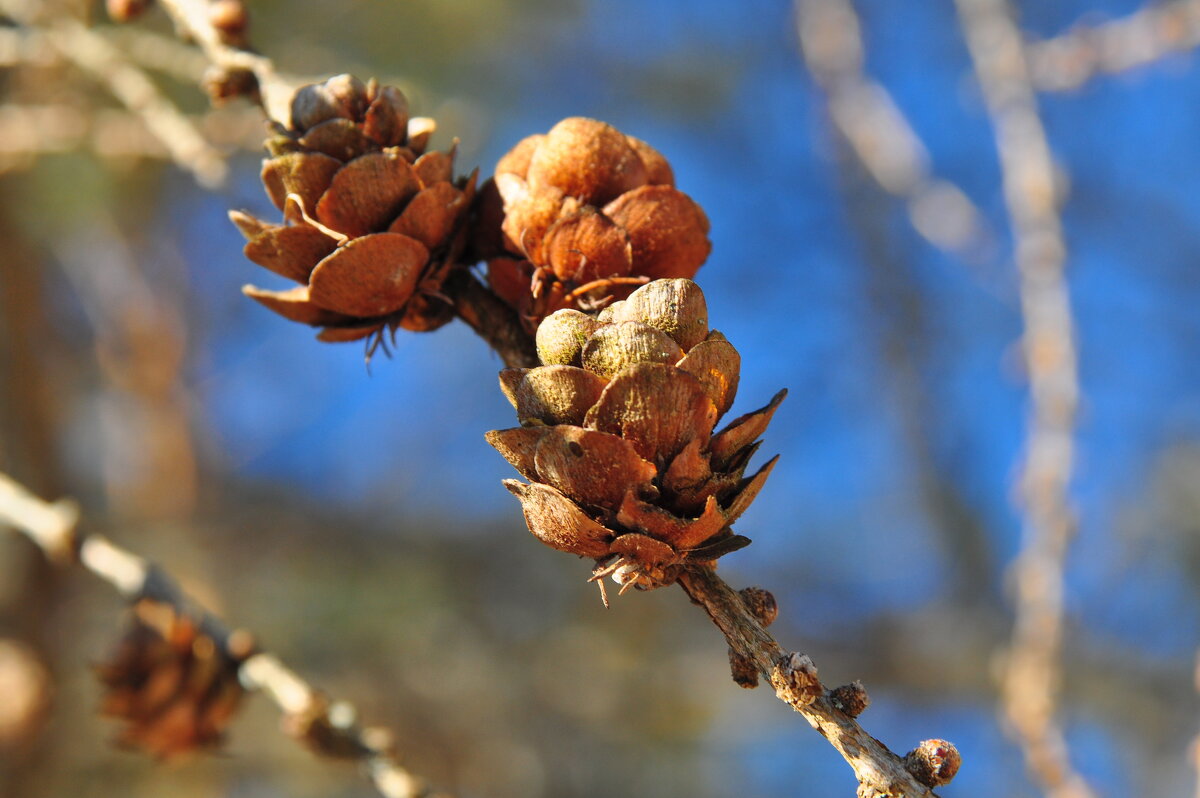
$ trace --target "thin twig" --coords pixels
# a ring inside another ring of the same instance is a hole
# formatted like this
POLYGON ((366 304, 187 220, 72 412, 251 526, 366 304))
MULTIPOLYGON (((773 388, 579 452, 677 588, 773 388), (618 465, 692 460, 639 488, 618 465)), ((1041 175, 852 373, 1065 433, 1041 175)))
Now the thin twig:
POLYGON ((271 60, 261 55, 232 46, 224 42, 210 20, 209 0, 160 0, 160 5, 183 32, 193 37, 213 64, 230 69, 246 69, 251 71, 257 79, 264 109, 270 119, 281 122, 288 121, 291 97, 296 87, 278 74, 271 60))
POLYGON ((1039 91, 1067 91, 1076 89, 1095 77, 1129 71, 1200 46, 1200 0, 1178 0, 1174 3, 1147 6, 1125 17, 1096 25, 1080 25, 1056 37, 1026 45, 1026 55, 1032 85, 1039 91))
MULTIPOLYGON (((184 82, 199 84, 209 63, 203 54, 175 39, 132 26, 97 26, 91 31, 112 41, 133 62, 141 67, 165 74, 184 82)), ((37 66, 44 67, 62 63, 63 58, 56 48, 52 46, 43 32, 34 28, 0 28, 0 67, 37 66)))
POLYGON ((1023 547, 1013 567, 1016 579, 1015 627, 1002 687, 1002 709, 1024 752, 1029 768, 1051 798, 1083 798, 1094 794, 1070 764, 1065 738, 1056 720, 1061 675, 1060 658, 1063 617, 1063 573, 1066 551, 1077 523, 1067 495, 1074 459, 1073 431, 1079 392, 1074 326, 1064 272, 1066 251, 1059 217, 1054 165, 1031 85, 1020 33, 1004 0, 956 0, 962 25, 997 138, 1006 203, 1012 223, 1024 328, 1023 346, 1030 385, 1032 406, 1020 483, 1023 547))
POLYGON ((144 68, 167 75, 181 82, 197 84, 202 80, 209 63, 204 54, 174 38, 147 30, 139 26, 127 24, 102 28, 105 34, 118 44, 133 62, 144 68))
POLYGON ((6 67, 25 66, 50 66, 60 61, 59 56, 40 33, 34 30, 17 28, 0 28, 0 66, 6 67))
MULTIPOLYGON (((122 109, 111 108, 89 109, 64 104, 24 105, 10 103, 0 107, 0 173, 30 167, 40 157, 85 149, 104 159, 174 159, 161 141, 147 129, 143 118, 122 109)), ((208 140, 224 148, 257 152, 261 143, 261 113, 249 108, 224 108, 189 117, 193 125, 202 130, 208 140)))
MULTIPOLYGON (((221 153, 211 146, 178 107, 165 97, 141 69, 136 66, 108 39, 69 17, 60 16, 40 29, 43 39, 59 56, 91 74, 107 87, 108 91, 131 112, 139 116, 180 167, 189 170, 203 186, 213 187, 223 182, 227 174, 227 166, 221 153)), ((32 27, 32 20, 23 20, 32 27)), ((15 6, 11 1, 5 6, 15 6)))
POLYGON ((865 731, 856 720, 840 711, 817 677, 817 669, 808 657, 784 651, 777 642, 757 621, 741 598, 709 567, 691 567, 680 576, 679 584, 692 600, 701 606, 724 635, 730 647, 738 654, 754 663, 759 673, 775 687, 777 696, 796 710, 837 750, 852 768, 860 784, 859 797, 890 796, 894 798, 926 798, 935 794, 907 770, 903 759, 865 731))
POLYGON ((859 20, 850 0, 796 0, 795 12, 802 55, 811 74, 826 94, 830 118, 872 177, 885 191, 906 201, 911 221, 918 232, 937 247, 966 255, 981 251, 990 239, 982 215, 960 187, 932 175, 928 150, 886 88, 864 72, 864 51, 859 20))
MULTIPOLYGON (((78 527, 79 514, 73 504, 64 502, 46 503, 0 472, 0 524, 8 525, 25 535, 58 563, 73 560, 106 582, 128 600, 149 599, 167 604, 196 621, 205 634, 227 650, 237 648, 229 642, 232 634, 222 620, 203 609, 185 595, 166 570, 97 534, 82 533, 78 527)), ((343 702, 330 702, 270 653, 255 653, 240 664, 238 676, 244 687, 264 693, 289 717, 301 715, 320 720, 339 750, 355 752, 378 790, 386 798, 434 798, 439 794, 397 763, 387 744, 391 735, 380 729, 363 728, 356 722, 354 709, 343 702)))

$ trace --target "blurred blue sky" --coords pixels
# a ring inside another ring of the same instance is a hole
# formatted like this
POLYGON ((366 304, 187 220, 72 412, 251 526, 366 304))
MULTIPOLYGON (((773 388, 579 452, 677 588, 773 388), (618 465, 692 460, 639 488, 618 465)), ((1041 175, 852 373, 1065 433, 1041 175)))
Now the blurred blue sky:
MULTIPOLYGON (((781 386, 792 391, 766 437, 763 452, 784 457, 754 508, 738 526, 756 544, 726 561, 733 578, 778 587, 797 628, 839 628, 886 610, 903 611, 944 595, 952 568, 919 501, 896 376, 884 360, 889 344, 912 353, 926 410, 922 434, 943 474, 953 479, 981 521, 995 566, 993 591, 1019 542, 1011 495, 1024 432, 1026 397, 1014 354, 1020 322, 995 150, 951 3, 860 2, 870 73, 889 89, 930 150, 934 172, 964 188, 1002 237, 994 257, 971 265, 932 249, 911 230, 901 207, 881 201, 890 262, 870 264, 849 214, 822 99, 797 57, 790 3, 599 0, 542 18, 532 12, 422 96, 467 103, 486 124, 482 130, 450 130, 485 171, 514 142, 569 115, 595 116, 650 142, 671 159, 679 185, 705 208, 712 222, 713 256, 699 274, 714 322, 743 353, 743 376, 735 414, 760 406, 781 386), (895 341, 879 269, 917 298, 921 341, 895 341)), ((1200 81, 1189 55, 1040 101, 1053 149, 1071 188, 1063 211, 1082 362, 1079 466, 1072 490, 1082 522, 1068 572, 1070 612, 1095 638, 1169 657, 1186 657, 1198 644, 1196 588, 1172 557, 1144 554, 1123 536, 1122 515, 1142 498, 1166 448, 1200 441, 1200 157, 1200 81)), ((237 294, 242 282, 273 283, 240 256, 241 239, 224 216, 229 206, 273 216, 249 157, 224 195, 200 194, 180 176, 159 225, 187 253, 204 332, 192 385, 205 420, 208 452, 248 479, 287 483, 325 501, 417 518, 461 518, 461 527, 439 520, 441 535, 475 535, 471 521, 519 512, 499 483, 511 470, 483 441, 483 431, 515 423, 495 384, 499 362, 459 324, 429 336, 404 335, 391 360, 378 356, 367 374, 358 345, 318 345, 309 330, 282 321, 237 294)), ((994 723, 991 706, 930 706, 876 694, 868 725, 898 749, 936 731, 960 742, 969 765, 946 795, 1021 796, 1018 761, 994 723)), ((813 795, 847 794, 848 770, 803 724, 788 718, 770 739, 754 739, 740 761, 761 795, 792 795, 799 771, 812 777, 813 795)), ((1132 793, 1117 741, 1085 717, 1071 727, 1081 766, 1114 796, 1132 793)), ((1060 32, 1088 10, 1111 16, 1134 10, 1134 2, 1024 2, 1022 26, 1044 37, 1060 32)), ((350 3, 347 13, 361 25, 375 13, 375 3, 350 3)), ((411 51, 377 70, 404 74, 411 51)), ((1151 533, 1140 546, 1169 546, 1151 533)))

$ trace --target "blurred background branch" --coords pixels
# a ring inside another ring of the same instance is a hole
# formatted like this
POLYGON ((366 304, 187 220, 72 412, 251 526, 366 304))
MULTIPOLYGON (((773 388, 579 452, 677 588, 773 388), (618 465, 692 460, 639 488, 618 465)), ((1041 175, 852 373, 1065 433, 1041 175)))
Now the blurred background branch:
POLYGON ((1151 4, 1125 17, 1098 24, 1082 23, 1053 38, 1027 43, 1026 50, 1030 79, 1038 91, 1067 91, 1077 89, 1097 76, 1119 74, 1193 49, 1200 45, 1200 3, 1195 0, 1176 0, 1159 4, 1151 4))
POLYGON ((96 534, 79 533, 79 511, 70 502, 44 503, 0 472, 0 521, 30 538, 52 560, 64 564, 75 562, 113 586, 129 603, 147 600, 170 607, 177 616, 191 619, 226 656, 239 660, 237 678, 246 689, 264 692, 280 709, 293 735, 320 755, 358 758, 384 798, 434 798, 439 795, 396 762, 391 751, 392 735, 384 729, 360 727, 355 708, 343 702, 332 702, 270 654, 250 650, 235 637, 245 637, 245 631, 228 631, 222 621, 200 607, 182 593, 173 578, 158 566, 96 534))
POLYGON ((865 75, 866 58, 859 19, 850 0, 796 0, 795 11, 801 49, 808 69, 825 93, 830 119, 880 187, 905 201, 912 224, 919 233, 937 247, 978 259, 988 246, 990 237, 981 212, 958 186, 932 175, 928 151, 885 86, 865 75))
POLYGON ((1027 763, 1051 798, 1088 798, 1095 795, 1073 768, 1057 715, 1060 690, 1065 558, 1077 521, 1067 497, 1075 458, 1074 427, 1080 394, 1074 325, 1065 275, 1066 249, 1058 208, 1062 200, 1056 182, 1055 167, 1030 80, 1021 37, 1005 0, 957 0, 958 10, 977 75, 996 133, 1007 209, 1012 226, 1024 329, 1022 345, 1032 404, 1019 485, 1019 501, 1023 516, 1023 547, 1013 567, 1016 589, 1015 622, 1003 679, 1003 710, 1025 751, 1027 763))

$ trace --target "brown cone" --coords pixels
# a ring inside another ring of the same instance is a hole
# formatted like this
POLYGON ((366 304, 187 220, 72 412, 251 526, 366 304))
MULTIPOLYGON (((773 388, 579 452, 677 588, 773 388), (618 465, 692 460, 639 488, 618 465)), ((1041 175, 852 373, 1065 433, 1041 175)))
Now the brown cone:
POLYGON ((121 642, 113 659, 95 670, 105 689, 100 713, 126 721, 126 725, 117 738, 119 745, 140 749, 158 758, 168 758, 217 746, 239 705, 243 692, 237 677, 239 661, 250 653, 250 645, 235 654, 227 650, 227 646, 202 632, 191 619, 178 615, 170 606, 144 600, 135 607, 134 623, 121 642))
POLYGON ((641 140, 626 136, 611 126, 593 119, 574 117, 560 122, 546 134, 525 138, 498 162, 494 179, 483 187, 472 238, 475 254, 488 260, 488 275, 494 291, 519 311, 531 333, 547 315, 561 308, 592 309, 627 295, 647 278, 693 277, 709 254, 708 220, 697 204, 675 188, 672 170, 662 155, 641 140))
POLYGON ((284 214, 283 225, 270 224, 239 211, 229 216, 248 239, 244 254, 253 262, 301 284, 301 289, 271 291, 248 286, 244 293, 288 319, 324 328, 317 338, 327 341, 357 340, 382 333, 385 328, 430 331, 448 322, 454 313, 439 289, 461 250, 466 217, 475 192, 475 177, 453 178, 454 151, 425 151, 433 120, 409 117, 406 99, 399 90, 343 75, 299 89, 292 99, 290 124, 276 129, 266 146, 271 155, 263 162, 262 179, 269 197, 284 214))
POLYGON ((530 531, 550 547, 598 560, 594 578, 611 574, 624 587, 648 589, 672 583, 685 563, 711 561, 750 542, 730 528, 760 490, 776 460, 772 460, 751 477, 743 477, 749 460, 784 391, 767 405, 714 434, 715 423, 733 402, 741 361, 736 351, 719 332, 709 330, 703 294, 693 281, 678 278, 652 281, 595 318, 573 309, 562 309, 545 318, 535 335, 542 366, 501 372, 501 386, 516 409, 522 426, 489 432, 486 439, 531 483, 509 480, 504 484, 520 499, 530 531))

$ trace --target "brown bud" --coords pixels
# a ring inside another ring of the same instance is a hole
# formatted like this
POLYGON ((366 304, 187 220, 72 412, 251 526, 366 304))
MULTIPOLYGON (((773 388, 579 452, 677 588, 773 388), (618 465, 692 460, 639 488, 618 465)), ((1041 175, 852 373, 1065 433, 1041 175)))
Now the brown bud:
POLYGON ((346 703, 331 703, 323 693, 313 693, 308 704, 303 710, 286 714, 281 723, 284 732, 300 742, 316 754, 337 759, 357 759, 371 752, 359 741, 356 731, 356 719, 352 708, 346 703))
POLYGON ((210 4, 208 11, 209 22, 228 43, 236 43, 240 41, 248 25, 248 14, 245 4, 240 0, 216 0, 210 4))
POLYGON ((857 680, 849 684, 843 685, 830 691, 830 698, 836 708, 849 717, 857 717, 870 705, 870 699, 861 681, 857 680))
POLYGON ((961 756, 954 745, 946 740, 932 739, 923 741, 903 758, 906 768, 916 780, 929 787, 936 787, 949 783, 957 773, 961 765, 961 756))
POLYGON ((240 97, 244 97, 254 102, 259 102, 259 84, 256 75, 248 68, 212 65, 206 69, 202 81, 202 88, 214 106, 218 106, 240 97))
POLYGON ((778 617, 778 605, 772 593, 760 587, 748 587, 739 591, 740 596, 750 611, 763 627, 769 626, 778 617))
POLYGON ((732 679, 740 686, 747 689, 753 689, 759 685, 759 675, 757 667, 753 660, 738 653, 731 646, 728 650, 732 679))
POLYGON ((106 0, 106 9, 109 16, 115 22, 122 23, 131 21, 142 15, 150 5, 151 0, 106 0))

